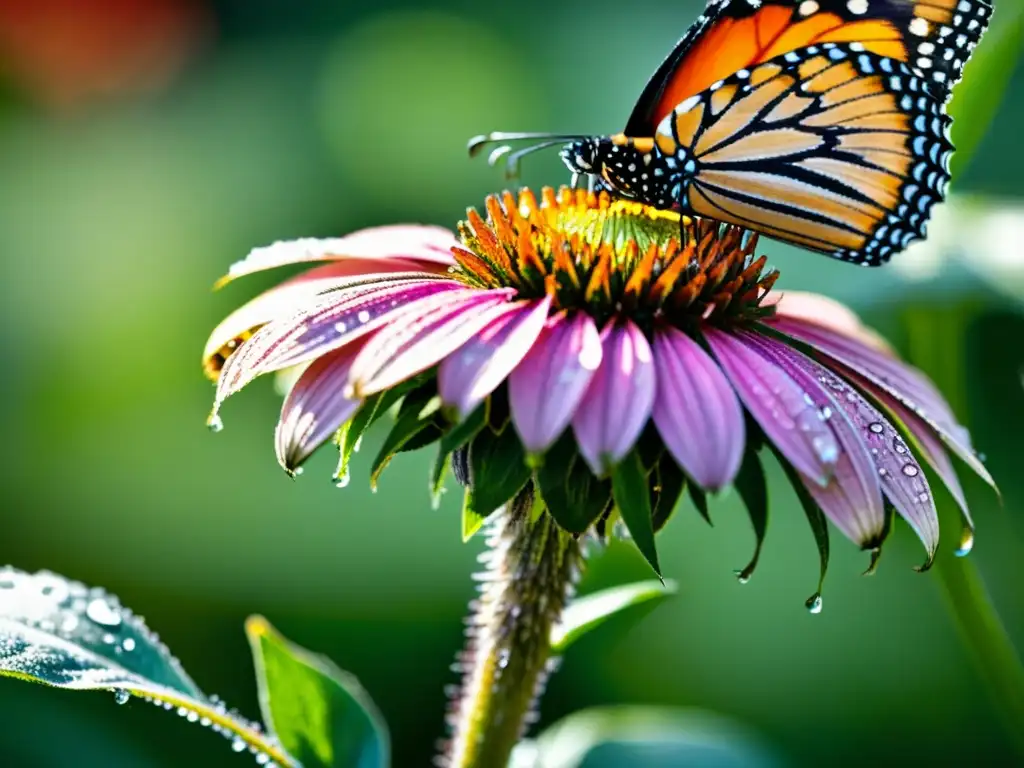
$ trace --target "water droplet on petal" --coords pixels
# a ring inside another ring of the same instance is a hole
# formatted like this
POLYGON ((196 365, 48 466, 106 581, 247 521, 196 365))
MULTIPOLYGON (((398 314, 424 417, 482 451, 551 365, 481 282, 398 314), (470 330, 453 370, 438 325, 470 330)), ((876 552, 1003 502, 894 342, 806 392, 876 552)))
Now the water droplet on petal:
POLYGON ((965 527, 961 534, 960 544, 955 553, 957 557, 965 557, 970 554, 974 546, 974 531, 969 527, 965 527))
POLYGON ((916 477, 920 472, 919 468, 915 464, 907 463, 902 469, 903 474, 909 477, 916 477))
POLYGON ((358 313, 357 318, 360 323, 365 323, 369 322, 371 318, 370 314, 367 310, 363 310, 358 313))
POLYGON ((208 428, 211 432, 218 433, 222 431, 224 427, 221 417, 216 412, 212 412, 208 418, 206 423, 208 428))
POLYGON ((872 433, 877 434, 881 434, 884 430, 884 426, 879 422, 874 422, 869 425, 869 429, 872 433))
POLYGON ((232 741, 231 748, 232 750, 239 753, 245 751, 247 747, 246 743, 241 737, 237 737, 232 741))
POLYGON ((816 615, 822 613, 823 602, 820 594, 815 594, 806 601, 806 605, 807 609, 811 614, 816 615))
POLYGON ((114 690, 114 699, 116 704, 120 705, 124 705, 129 701, 131 697, 130 693, 126 690, 122 689, 114 690))
POLYGON ((130 638, 125 638, 122 642, 122 647, 124 651, 129 652, 133 651, 136 647, 136 642, 134 639, 129 637, 130 638))
POLYGON ((117 626, 121 624, 122 618, 120 612, 104 598, 97 598, 90 601, 86 609, 86 615, 92 621, 98 624, 106 626, 117 626))

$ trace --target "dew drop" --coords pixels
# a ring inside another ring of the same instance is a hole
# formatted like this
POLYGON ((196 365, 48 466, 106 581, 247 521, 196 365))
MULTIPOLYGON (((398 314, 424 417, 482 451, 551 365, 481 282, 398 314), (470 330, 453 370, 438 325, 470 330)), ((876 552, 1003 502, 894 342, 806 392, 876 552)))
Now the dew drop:
POLYGON ((206 423, 209 430, 214 433, 218 433, 223 430, 224 426, 222 419, 215 411, 208 418, 206 423))
POLYGON ((750 574, 745 571, 736 571, 737 580, 741 585, 745 585, 749 583, 750 579, 750 574))
POLYGON ((125 638, 122 642, 122 647, 124 651, 129 652, 133 651, 136 647, 136 641, 132 638, 125 638))
POLYGON ((910 477, 916 477, 920 472, 919 468, 915 464, 908 463, 902 468, 902 472, 905 476, 910 477))
POLYGON ((334 326, 337 333, 342 334, 346 332, 347 328, 347 324, 343 321, 339 321, 334 326))
POLYGON ((955 553, 957 557, 965 557, 970 554, 974 546, 974 531, 969 527, 965 527, 961 534, 960 544, 955 553))
POLYGON ((231 744, 231 748, 234 752, 238 753, 242 752, 246 750, 247 746, 246 742, 240 737, 236 737, 231 744))
POLYGON ((874 422, 869 425, 869 429, 872 433, 877 434, 881 434, 884 430, 884 426, 879 422, 874 422))
POLYGON ((358 313, 357 318, 360 323, 365 323, 369 322, 371 318, 370 314, 367 310, 363 310, 358 313))
POLYGON ((115 636, 110 633, 106 633, 102 635, 102 642, 106 644, 111 645, 115 642, 115 636))
POLYGON ((346 488, 350 482, 350 473, 348 467, 345 467, 343 471, 339 474, 336 474, 333 479, 336 487, 339 488, 346 488))
POLYGON ((806 607, 809 612, 814 615, 820 614, 822 612, 823 604, 822 598, 820 594, 815 594, 806 601, 806 607))
POLYGON ((86 609, 86 615, 92 621, 98 624, 106 626, 117 626, 121 624, 122 620, 120 612, 105 599, 101 598, 97 598, 90 601, 86 609))
POLYGON ((126 690, 122 689, 114 690, 114 699, 116 704, 121 705, 127 704, 131 697, 130 693, 126 690))
POLYGON ((878 472, 881 477, 885 477, 888 475, 888 471, 883 467, 884 468, 879 468, 878 472))

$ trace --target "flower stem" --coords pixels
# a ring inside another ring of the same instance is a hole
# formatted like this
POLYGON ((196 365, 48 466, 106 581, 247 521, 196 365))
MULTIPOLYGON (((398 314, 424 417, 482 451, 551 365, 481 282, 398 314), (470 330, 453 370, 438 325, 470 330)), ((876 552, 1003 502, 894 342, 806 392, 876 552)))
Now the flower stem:
POLYGON ((551 665, 551 631, 561 615, 582 563, 579 542, 559 529, 546 512, 535 515, 532 491, 527 490, 504 510, 490 528, 480 598, 471 604, 472 613, 468 621, 467 644, 457 666, 464 678, 448 719, 453 734, 442 762, 449 768, 504 768, 530 720, 535 702, 542 690, 551 665))

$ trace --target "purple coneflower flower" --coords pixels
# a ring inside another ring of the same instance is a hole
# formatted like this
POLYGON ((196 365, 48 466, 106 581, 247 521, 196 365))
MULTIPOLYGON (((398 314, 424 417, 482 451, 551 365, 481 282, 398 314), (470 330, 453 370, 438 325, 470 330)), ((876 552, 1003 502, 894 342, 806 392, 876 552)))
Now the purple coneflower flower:
POLYGON ((703 512, 707 494, 737 487, 762 538, 767 513, 759 452, 770 448, 794 482, 821 545, 827 547, 826 518, 849 539, 877 556, 895 513, 921 538, 930 565, 939 543, 938 517, 925 467, 946 486, 961 508, 965 525, 960 551, 970 550, 971 518, 949 454, 992 482, 946 402, 926 376, 902 362, 846 308, 822 297, 772 292, 777 276, 755 255, 756 237, 739 229, 565 188, 487 198, 485 218, 472 209, 456 236, 441 228, 408 226, 368 230, 336 240, 283 242, 255 252, 232 268, 228 278, 299 262, 326 262, 253 300, 224 321, 207 344, 204 368, 218 386, 211 424, 218 427, 221 403, 260 375, 295 368, 301 370, 285 400, 277 429, 277 459, 291 473, 332 437, 343 449, 343 467, 354 442, 377 416, 397 405, 397 420, 374 467, 374 480, 395 452, 439 442, 436 481, 450 462, 466 483, 466 533, 505 504, 528 497, 567 532, 603 534, 620 521, 655 568, 654 536, 687 489, 703 512))

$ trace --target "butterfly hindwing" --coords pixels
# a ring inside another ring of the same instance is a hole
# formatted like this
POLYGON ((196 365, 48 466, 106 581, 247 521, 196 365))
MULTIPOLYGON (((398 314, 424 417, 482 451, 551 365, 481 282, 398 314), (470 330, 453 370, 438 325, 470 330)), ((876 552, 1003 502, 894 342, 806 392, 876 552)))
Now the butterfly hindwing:
POLYGON ((987 27, 992 13, 991 0, 709 0, 708 6, 650 80, 627 123, 626 134, 640 136, 651 135, 655 127, 681 102, 739 71, 749 69, 784 54, 813 45, 856 42, 864 45, 867 51, 906 63, 931 84, 933 95, 945 104, 970 54, 987 27))
POLYGON ((870 52, 861 44, 829 44, 793 51, 722 80, 704 92, 685 101, 664 119, 655 134, 658 147, 683 172, 676 196, 685 211, 761 231, 769 236, 858 263, 876 266, 924 235, 933 204, 943 198, 949 179, 949 122, 926 80, 904 62, 870 52))

